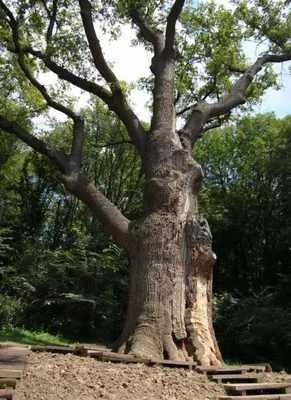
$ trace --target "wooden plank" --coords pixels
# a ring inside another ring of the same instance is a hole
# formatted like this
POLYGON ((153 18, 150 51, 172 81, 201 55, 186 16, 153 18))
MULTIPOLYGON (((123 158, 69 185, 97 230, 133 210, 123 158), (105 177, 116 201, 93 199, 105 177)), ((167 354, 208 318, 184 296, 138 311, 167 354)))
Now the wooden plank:
POLYGON ((96 350, 98 351, 92 350, 88 350, 87 353, 88 356, 98 358, 102 360, 116 362, 129 362, 140 363, 138 362, 149 364, 165 366, 171 367, 182 368, 195 369, 197 364, 197 363, 193 362, 175 361, 167 360, 155 361, 147 359, 137 358, 127 354, 122 354, 104 351, 96 350))
POLYGON ((249 365, 244 365, 242 366, 248 368, 248 371, 265 372, 266 370, 266 366, 264 365, 259 365, 255 364, 257 365, 247 364, 249 365))
POLYGON ((152 361, 153 364, 157 365, 166 366, 174 368, 186 368, 192 370, 196 368, 197 364, 196 362, 192 362, 176 361, 167 360, 164 360, 160 361, 152 361))
POLYGON ((102 352, 102 356, 114 358, 117 358, 122 359, 120 358, 126 359, 128 359, 137 358, 129 354, 112 353, 108 352, 102 352))
POLYGON ((22 378, 22 371, 16 370, 0 370, 0 378, 7 378, 18 379, 22 378))
POLYGON ((209 367, 197 366, 197 372, 205 373, 210 374, 219 374, 240 373, 240 374, 248 372, 248 368, 247 367, 235 366, 228 366, 214 367, 216 366, 209 367))
POLYGON ((6 385, 8 387, 15 388, 17 383, 17 379, 1 378, 0 379, 0 385, 6 385))
POLYGON ((133 359, 136 362, 144 362, 148 363, 152 360, 139 358, 133 356, 129 354, 123 354, 107 352, 93 351, 88 351, 88 356, 95 357, 102 359, 104 358, 105 359, 108 361, 112 360, 113 361, 121 361, 119 360, 130 361, 130 363, 133 359))
MULTIPOLYGON (((127 356, 128 358, 128 355, 116 353, 111 352, 107 351, 97 350, 87 350, 87 355, 91 357, 95 357, 97 358, 104 355, 104 356, 113 357, 118 357, 127 356)), ((132 357, 131 355, 130 357, 132 357)))
POLYGON ((208 375, 209 379, 219 382, 228 381, 246 381, 259 383, 261 381, 262 377, 259 375, 239 374, 224 374, 220 375, 216 374, 218 375, 208 375))
POLYGON ((223 396, 219 397, 219 400, 291 400, 291 395, 289 394, 273 394, 271 395, 258 395, 238 396, 223 396))
POLYGON ((3 399, 12 399, 13 394, 13 390, 7 389, 0 389, 0 398, 3 399))
POLYGON ((75 351, 75 349, 71 347, 67 346, 31 346, 31 350, 35 352, 49 352, 54 353, 65 354, 74 353, 75 351))
POLYGON ((234 393, 251 391, 264 390, 276 390, 290 388, 291 384, 289 383, 240 383, 236 384, 225 384, 224 386, 226 390, 231 392, 234 393))
POLYGON ((138 358, 134 357, 121 357, 113 356, 115 357, 109 356, 102 356, 99 358, 103 361, 120 362, 127 363, 125 362, 134 363, 142 363, 151 364, 152 362, 151 360, 147 359, 138 358))
POLYGON ((80 344, 75 347, 81 346, 85 346, 84 347, 86 350, 95 351, 107 352, 108 353, 112 352, 113 350, 105 346, 91 346, 90 344, 86 344, 82 345, 80 344))
POLYGON ((255 364, 246 364, 251 367, 252 367, 256 366, 254 367, 258 366, 261 367, 265 367, 265 372, 272 372, 272 368, 270 364, 268 363, 259 363, 255 364))
MULTIPOLYGON (((104 352, 102 351, 91 350, 87 350, 87 356, 93 357, 97 357, 97 358, 103 355, 104 352)), ((108 354, 109 356, 109 353, 108 354)))
POLYGON ((88 355, 88 351, 83 345, 79 345, 75 347, 74 352, 75 355, 78 355, 82 357, 87 357, 88 355))
POLYGON ((25 361, 24 359, 22 363, 14 363, 10 361, 6 363, 4 363, 0 361, 0 371, 3 370, 15 370, 24 371, 25 365, 25 361))

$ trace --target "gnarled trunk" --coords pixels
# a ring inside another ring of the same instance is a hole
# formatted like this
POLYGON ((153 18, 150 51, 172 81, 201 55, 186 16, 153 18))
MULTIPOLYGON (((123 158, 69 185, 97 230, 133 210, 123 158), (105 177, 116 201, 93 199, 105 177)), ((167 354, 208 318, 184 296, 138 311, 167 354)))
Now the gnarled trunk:
MULTIPOLYGON (((164 157, 160 154, 155 157, 155 149, 161 149, 161 146, 151 148, 151 160, 155 158, 154 167, 148 169, 145 199, 146 208, 143 218, 131 224, 132 249, 129 255, 130 261, 130 286, 127 315, 124 329, 119 342, 119 351, 133 354, 137 356, 155 359, 168 358, 172 360, 188 360, 193 359, 202 365, 219 365, 222 361, 212 326, 212 269, 216 258, 211 249, 212 238, 207 222, 198 212, 197 197, 203 176, 201 168, 192 158, 189 153, 172 141, 169 150, 172 162, 168 164, 169 157, 164 157)), ((163 149, 168 148, 164 144, 163 149)))

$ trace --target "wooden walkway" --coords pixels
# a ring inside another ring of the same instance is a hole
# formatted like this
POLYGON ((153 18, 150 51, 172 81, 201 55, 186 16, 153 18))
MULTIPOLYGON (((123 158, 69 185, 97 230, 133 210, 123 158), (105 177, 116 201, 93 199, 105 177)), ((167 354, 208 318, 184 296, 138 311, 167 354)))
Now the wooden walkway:
POLYGON ((197 371, 206 375, 207 375, 210 380, 223 384, 225 390, 227 395, 219 397, 219 400, 291 400, 291 383, 265 383, 261 382, 261 377, 260 373, 267 372, 271 372, 272 370, 269 364, 260 364, 258 365, 230 366, 214 367, 197 367, 197 371))
POLYGON ((207 367, 197 366, 196 362, 171 361, 167 360, 161 361, 156 361, 138 358, 128 355, 114 353, 105 348, 93 349, 87 346, 81 345, 74 348, 70 347, 52 346, 25 346, 0 345, 0 399, 12 399, 14 390, 18 381, 22 376, 26 363, 26 359, 30 351, 40 351, 64 354, 72 354, 83 357, 92 357, 101 361, 105 361, 127 363, 143 363, 150 366, 159 365, 166 367, 179 368, 186 368, 205 375, 211 380, 224 385, 226 396, 221 396, 218 400, 291 400, 291 383, 262 383, 260 374, 264 372, 271 372, 272 370, 269 364, 262 364, 235 366, 207 367))
POLYGON ((17 384, 18 380, 22 378, 22 374, 23 374, 26 363, 26 359, 30 351, 30 347, 24 347, 9 345, 0 345, 0 399, 13 399, 13 392, 17 384))

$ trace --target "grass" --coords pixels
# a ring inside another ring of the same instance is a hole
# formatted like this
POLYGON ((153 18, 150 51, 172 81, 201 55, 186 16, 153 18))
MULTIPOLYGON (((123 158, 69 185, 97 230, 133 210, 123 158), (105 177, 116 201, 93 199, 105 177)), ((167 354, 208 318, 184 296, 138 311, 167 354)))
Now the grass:
POLYGON ((52 345, 67 346, 73 344, 59 335, 52 335, 48 333, 44 332, 37 332, 29 331, 24 329, 16 328, 12 328, 1 331, 0 329, 0 343, 14 343, 32 345, 52 345))

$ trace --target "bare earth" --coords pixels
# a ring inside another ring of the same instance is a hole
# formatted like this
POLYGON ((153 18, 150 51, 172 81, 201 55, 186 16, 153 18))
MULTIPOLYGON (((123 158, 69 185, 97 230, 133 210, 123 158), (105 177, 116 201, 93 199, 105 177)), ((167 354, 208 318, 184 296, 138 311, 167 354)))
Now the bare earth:
POLYGON ((71 355, 62 355, 46 353, 31 353, 28 359, 28 364, 23 378, 17 386, 13 399, 18 400, 93 400, 97 399, 126 400, 215 400, 225 392, 219 385, 212 383, 204 376, 188 370, 156 367, 148 367, 142 364, 117 364, 97 361, 91 358, 82 358, 71 355))
MULTIPOLYGON (((204 376, 189 370, 154 367, 148 367, 142 364, 118 364, 97 361, 91 358, 82 358, 71 355, 64 355, 45 353, 31 353, 28 359, 28 364, 23 378, 18 385, 13 398, 15 400, 93 400, 97 399, 118 400, 215 400, 225 393, 221 386, 211 382, 204 376)), ((262 381, 269 382, 291 382, 291 376, 284 373, 265 373, 262 381)))

